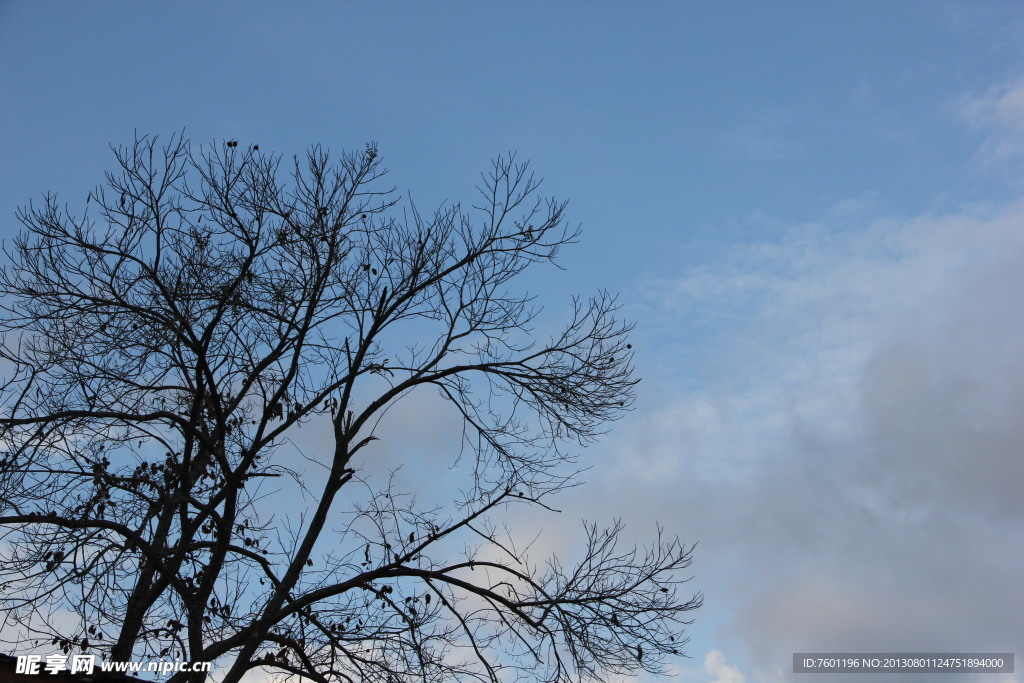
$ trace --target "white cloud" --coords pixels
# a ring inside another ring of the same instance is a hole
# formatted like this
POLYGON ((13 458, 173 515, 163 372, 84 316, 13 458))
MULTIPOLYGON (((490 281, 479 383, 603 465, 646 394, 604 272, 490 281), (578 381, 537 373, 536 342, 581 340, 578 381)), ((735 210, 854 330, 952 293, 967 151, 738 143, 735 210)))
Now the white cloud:
POLYGON ((702 667, 683 669, 679 672, 682 679, 688 683, 745 683, 746 677, 738 667, 728 664, 725 654, 720 650, 712 650, 706 654, 702 667))
POLYGON ((705 670, 714 677, 709 683, 744 683, 745 677, 741 671, 736 667, 728 665, 724 653, 718 650, 715 650, 708 653, 705 659, 704 666, 705 670))
POLYGON ((991 88, 983 94, 961 98, 956 109, 962 118, 969 124, 979 130, 985 131, 986 136, 975 158, 982 167, 990 167, 1019 162, 1024 156, 1024 78, 1009 81, 991 88))
POLYGON ((699 540, 696 587, 708 593, 703 616, 715 614, 722 627, 714 641, 740 645, 759 681, 802 680, 790 673, 793 651, 1017 651, 1024 638, 1019 577, 1024 571, 1024 508, 1019 501, 1024 482, 1024 354, 1024 319, 1020 314, 1024 275, 1024 203, 997 212, 918 217, 908 221, 878 221, 858 231, 815 225, 792 229, 780 243, 743 246, 716 262, 651 289, 673 294, 660 302, 662 346, 651 350, 664 373, 644 388, 659 401, 613 440, 618 462, 602 482, 602 501, 628 500, 631 517, 654 517, 690 540, 699 540), (704 317, 699 339, 687 329, 688 320, 704 317))

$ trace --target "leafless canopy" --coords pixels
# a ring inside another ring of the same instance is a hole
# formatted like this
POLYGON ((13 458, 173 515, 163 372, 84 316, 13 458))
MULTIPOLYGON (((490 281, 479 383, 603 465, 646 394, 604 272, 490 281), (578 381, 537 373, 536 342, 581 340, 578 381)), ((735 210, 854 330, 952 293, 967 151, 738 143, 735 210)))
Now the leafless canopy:
MULTIPOLYGON (((228 683, 256 668, 318 681, 588 680, 633 670, 663 671, 667 659, 682 652, 684 619, 701 598, 680 596, 692 549, 661 534, 646 551, 621 540, 621 526, 584 525, 572 562, 534 559, 501 520, 550 506, 551 495, 577 483, 577 451, 631 405, 634 385, 627 325, 616 319, 613 295, 576 301, 568 323, 552 336, 534 333, 538 310, 513 281, 529 267, 550 262, 578 233, 565 225, 564 203, 536 196, 538 181, 514 157, 498 158, 483 176, 473 210, 447 204, 428 218, 396 204, 374 145, 334 160, 317 147, 292 164, 232 140, 196 150, 178 134, 164 144, 148 136, 115 151, 118 165, 77 216, 51 196, 17 214, 26 230, 4 249, 9 263, 0 275, 5 380, 0 421, 0 602, 3 639, 16 652, 89 651, 118 662, 149 657, 211 662, 228 683), (368 467, 390 437, 377 423, 392 405, 433 388, 463 424, 463 447, 441 469, 466 476, 457 496, 444 505, 422 505, 392 478, 369 475, 368 467), (295 440, 317 429, 316 448, 297 457, 295 440)), ((179 673, 172 680, 202 680, 205 674, 179 673)))

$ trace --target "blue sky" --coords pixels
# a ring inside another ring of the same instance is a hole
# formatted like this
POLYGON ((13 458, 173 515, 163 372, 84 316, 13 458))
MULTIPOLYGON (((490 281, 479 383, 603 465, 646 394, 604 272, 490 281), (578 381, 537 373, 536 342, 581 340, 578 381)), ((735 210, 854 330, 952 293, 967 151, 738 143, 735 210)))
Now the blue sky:
POLYGON ((584 226, 583 241, 564 255, 565 272, 544 274, 531 283, 557 315, 569 295, 605 288, 621 292, 625 315, 637 323, 637 365, 644 378, 636 411, 589 452, 591 486, 566 498, 564 521, 546 520, 553 538, 568 538, 581 516, 622 515, 642 539, 655 518, 684 538, 700 541, 692 586, 707 593, 680 675, 692 682, 789 681, 791 652, 818 650, 1024 651, 1024 530, 1024 429, 1018 423, 1024 408, 1024 320, 1024 11, 1018 2, 926 2, 354 3, 0 3, 0 207, 4 240, 15 234, 14 208, 50 189, 77 207, 113 160, 107 145, 130 142, 134 131, 165 134, 184 128, 196 142, 231 136, 290 156, 317 142, 336 150, 378 142, 394 183, 427 210, 443 200, 469 201, 479 173, 493 156, 510 150, 531 161, 547 192, 570 200, 570 217, 584 226))

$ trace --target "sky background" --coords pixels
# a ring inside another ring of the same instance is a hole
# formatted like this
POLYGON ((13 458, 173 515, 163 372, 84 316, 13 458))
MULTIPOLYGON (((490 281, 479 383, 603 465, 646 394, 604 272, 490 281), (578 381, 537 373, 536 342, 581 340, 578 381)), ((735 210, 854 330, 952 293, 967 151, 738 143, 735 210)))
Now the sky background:
MULTIPOLYGON (((16 235, 15 208, 51 189, 77 209, 114 160, 107 145, 129 143, 135 132, 168 135, 183 128, 197 143, 231 137, 291 156, 316 142, 337 151, 376 141, 395 185, 428 211, 444 200, 470 202, 479 173, 495 155, 513 150, 545 178, 544 192, 570 200, 570 219, 584 227, 581 243, 563 254, 564 272, 541 272, 529 283, 557 318, 573 293, 620 291, 624 316, 638 324, 633 340, 641 382, 636 409, 585 455, 589 485, 563 497, 560 517, 541 517, 549 548, 571 547, 582 516, 603 522, 620 515, 641 542, 652 537, 655 521, 697 546, 691 587, 706 594, 677 673, 687 683, 865 680, 794 675, 793 652, 1013 652, 1024 657, 1024 210, 1024 7, 1018 2, 886 2, 622 2, 260 3, 0 2, 0 237, 16 235)), ((943 681, 1021 682, 1020 675, 942 676, 943 681)), ((426 408, 396 414, 412 425, 433 419, 426 408)), ((388 457, 402 458, 402 436, 395 435, 388 457)))

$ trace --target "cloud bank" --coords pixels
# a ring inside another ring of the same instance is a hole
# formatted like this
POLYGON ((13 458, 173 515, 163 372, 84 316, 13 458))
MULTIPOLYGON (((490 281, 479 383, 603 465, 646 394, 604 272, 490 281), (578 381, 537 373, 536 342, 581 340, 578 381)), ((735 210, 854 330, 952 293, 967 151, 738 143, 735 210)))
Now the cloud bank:
POLYGON ((649 304, 660 339, 651 341, 657 373, 645 388, 657 398, 613 442, 619 459, 602 482, 605 500, 642 501, 631 515, 659 519, 691 540, 700 539, 697 564, 699 587, 707 592, 706 610, 723 615, 720 639, 746 652, 749 675, 757 681, 803 680, 791 673, 792 652, 1024 652, 1024 593, 1019 589, 1024 567, 1024 316, 1024 202, 997 210, 874 221, 864 225, 806 225, 787 231, 779 242, 738 246, 710 264, 650 285, 649 304))

